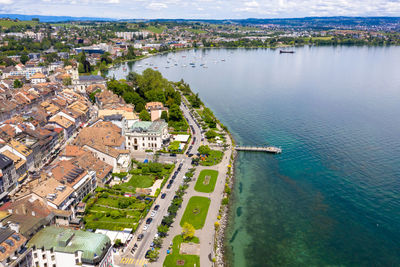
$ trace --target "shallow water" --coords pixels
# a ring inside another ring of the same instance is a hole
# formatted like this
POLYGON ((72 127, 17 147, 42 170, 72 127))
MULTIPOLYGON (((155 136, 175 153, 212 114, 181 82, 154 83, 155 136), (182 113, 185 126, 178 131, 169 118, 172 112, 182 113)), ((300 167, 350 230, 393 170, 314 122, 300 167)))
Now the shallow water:
MULTIPOLYGON (((239 144, 260 145, 268 143, 283 147, 282 155, 270 155, 262 153, 240 152, 236 166, 236 182, 234 190, 234 201, 226 244, 229 262, 235 266, 400 266, 400 62, 400 47, 305 47, 296 49, 296 54, 281 54, 277 51, 266 49, 243 49, 231 50, 223 49, 187 51, 153 57, 139 62, 127 64, 129 70, 139 71, 153 64, 170 80, 185 79, 230 130, 239 144), (196 64, 194 68, 190 66, 191 61, 196 64)), ((121 66, 109 74, 121 78, 127 74, 121 66)))

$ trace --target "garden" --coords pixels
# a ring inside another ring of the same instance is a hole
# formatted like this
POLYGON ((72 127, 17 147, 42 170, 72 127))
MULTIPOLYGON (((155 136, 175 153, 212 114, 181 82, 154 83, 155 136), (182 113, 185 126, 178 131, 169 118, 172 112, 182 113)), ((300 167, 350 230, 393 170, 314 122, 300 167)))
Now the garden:
POLYGON ((113 188, 122 192, 136 193, 136 188, 148 188, 152 186, 157 179, 163 179, 162 187, 172 172, 174 168, 174 164, 164 164, 152 162, 142 163, 134 161, 133 163, 135 164, 137 168, 130 170, 129 173, 115 174, 113 175, 121 178, 125 176, 130 177, 129 181, 116 185, 113 188))
POLYGON ((198 152, 200 153, 199 164, 203 166, 211 166, 219 164, 222 160, 224 154, 222 151, 214 150, 210 149, 210 147, 206 145, 203 145, 199 147, 198 152))
POLYGON ((215 186, 218 176, 218 171, 214 170, 202 170, 200 173, 194 188, 196 191, 206 193, 210 193, 214 191, 215 186))
POLYGON ((125 228, 131 228, 136 229, 138 221, 146 215, 152 204, 153 201, 150 197, 145 200, 140 200, 134 197, 126 197, 120 192, 112 189, 102 188, 97 188, 95 195, 87 199, 86 198, 87 203, 85 212, 84 221, 86 229, 99 229, 118 230, 122 230, 125 228))
POLYGON ((191 197, 188 203, 185 211, 183 215, 181 220, 180 225, 183 226, 185 222, 186 222, 192 225, 196 229, 201 229, 204 225, 207 215, 211 200, 206 197, 194 196, 192 197, 191 197))

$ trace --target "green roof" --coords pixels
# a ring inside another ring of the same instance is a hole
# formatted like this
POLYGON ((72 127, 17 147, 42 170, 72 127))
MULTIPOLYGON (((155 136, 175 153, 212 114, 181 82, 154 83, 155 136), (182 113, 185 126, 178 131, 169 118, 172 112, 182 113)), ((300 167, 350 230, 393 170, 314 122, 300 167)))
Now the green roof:
POLYGON ((143 132, 156 133, 160 134, 162 131, 163 127, 167 127, 169 125, 163 120, 158 120, 156 121, 151 122, 149 121, 143 121, 135 122, 129 130, 128 128, 128 131, 135 132, 143 132))
POLYGON ((40 248, 44 247, 47 250, 54 249, 54 251, 74 254, 77 251, 82 251, 82 262, 96 262, 103 257, 111 244, 110 240, 106 235, 93 233, 80 230, 74 230, 51 226, 50 227, 46 227, 37 233, 28 243, 28 247, 36 246, 36 248, 40 248))

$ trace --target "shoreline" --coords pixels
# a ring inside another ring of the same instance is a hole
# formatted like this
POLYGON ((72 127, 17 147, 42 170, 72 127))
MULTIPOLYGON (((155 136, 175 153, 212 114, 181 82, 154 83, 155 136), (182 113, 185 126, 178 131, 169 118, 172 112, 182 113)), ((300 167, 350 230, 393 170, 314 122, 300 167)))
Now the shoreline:
MULTIPOLYGON (((235 180, 235 169, 238 152, 234 148, 236 142, 228 128, 214 115, 216 121, 220 128, 224 130, 228 136, 229 140, 228 147, 225 151, 231 150, 231 155, 228 166, 226 166, 228 171, 225 175, 225 183, 229 189, 229 193, 223 192, 222 200, 226 197, 228 199, 228 203, 224 205, 222 201, 219 205, 218 221, 220 226, 214 228, 214 242, 212 245, 211 249, 214 253, 215 257, 214 266, 229 266, 226 255, 226 247, 225 242, 228 228, 229 218, 232 211, 233 203, 232 189, 234 188, 235 180)), ((124 64, 131 62, 140 61, 151 57, 174 52, 186 51, 200 49, 242 49, 240 48, 234 48, 214 47, 212 48, 193 48, 181 49, 177 51, 165 51, 153 54, 147 55, 138 59, 126 60, 115 65, 114 64, 107 68, 107 77, 110 69, 120 67, 124 64)), ((184 96, 185 102, 189 103, 188 98, 184 96)), ((262 49, 272 49, 270 48, 260 48, 262 49)), ((251 48, 254 49, 260 49, 258 48, 251 48)), ((202 105, 206 108, 205 104, 202 105)))

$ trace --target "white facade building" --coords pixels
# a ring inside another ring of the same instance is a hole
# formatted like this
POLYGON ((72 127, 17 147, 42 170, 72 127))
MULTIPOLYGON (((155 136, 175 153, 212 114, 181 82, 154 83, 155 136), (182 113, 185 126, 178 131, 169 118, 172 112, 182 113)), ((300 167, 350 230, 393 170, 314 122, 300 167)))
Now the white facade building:
POLYGON ((162 120, 152 122, 144 121, 134 123, 133 126, 125 128, 125 147, 132 151, 137 151, 154 150, 152 151, 160 150, 163 146, 169 139, 170 136, 168 132, 168 124, 162 120))

